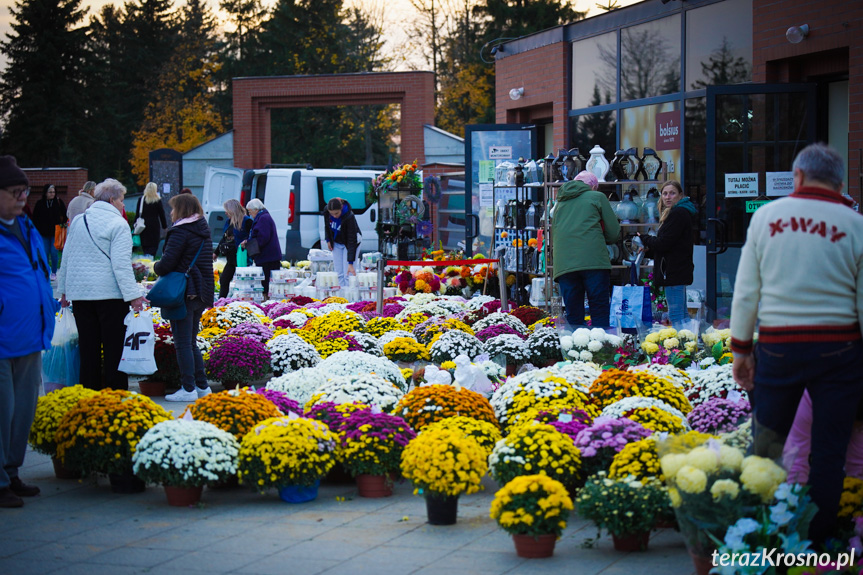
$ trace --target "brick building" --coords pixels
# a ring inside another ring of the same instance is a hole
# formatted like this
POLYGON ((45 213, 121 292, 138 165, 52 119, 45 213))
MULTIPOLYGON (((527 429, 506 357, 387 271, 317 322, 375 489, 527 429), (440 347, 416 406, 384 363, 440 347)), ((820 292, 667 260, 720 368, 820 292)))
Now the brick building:
POLYGON ((88 170, 84 168, 22 168, 29 180, 31 193, 28 199, 28 204, 32 210, 36 202, 41 199, 44 185, 53 184, 58 197, 68 206, 69 202, 76 196, 88 179, 88 170))

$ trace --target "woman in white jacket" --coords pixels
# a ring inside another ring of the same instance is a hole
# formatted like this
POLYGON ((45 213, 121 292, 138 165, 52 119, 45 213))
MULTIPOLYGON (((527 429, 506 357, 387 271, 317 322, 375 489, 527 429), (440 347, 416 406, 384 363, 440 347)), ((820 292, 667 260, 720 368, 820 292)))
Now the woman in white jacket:
POLYGON ((131 306, 136 312, 142 309, 144 300, 131 267, 132 240, 130 227, 122 215, 125 187, 115 179, 107 179, 95 187, 95 201, 82 216, 75 219, 69 229, 58 278, 57 290, 62 294, 61 305, 65 307, 72 304, 79 336, 80 364, 80 383, 91 389, 128 389, 128 376, 118 369, 124 346, 125 332, 124 320, 131 306), (104 380, 101 357, 104 350, 104 380))

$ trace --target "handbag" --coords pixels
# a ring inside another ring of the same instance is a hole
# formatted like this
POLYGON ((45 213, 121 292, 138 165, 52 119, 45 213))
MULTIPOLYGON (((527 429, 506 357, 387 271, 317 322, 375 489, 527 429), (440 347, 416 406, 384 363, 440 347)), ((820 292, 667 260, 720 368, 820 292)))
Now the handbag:
POLYGON ((236 246, 234 240, 233 228, 229 227, 223 235, 216 249, 217 254, 226 257, 236 252, 236 246))
POLYGON ((253 238, 247 241, 245 247, 247 254, 250 259, 253 259, 261 253, 261 250, 259 245, 257 239, 253 238))
POLYGON ((202 249, 204 244, 207 240, 203 241, 186 272, 171 272, 159 278, 148 294, 147 298, 153 306, 164 308, 176 308, 182 306, 185 312, 185 303, 186 287, 188 279, 188 275, 195 263, 202 249))
POLYGON ((67 234, 67 229, 66 225, 60 224, 55 225, 55 232, 54 243, 55 249, 59 250, 63 250, 65 245, 67 234))
MULTIPOLYGON (((143 217, 138 217, 135 221, 133 225, 133 234, 138 235, 142 233, 146 228, 146 224, 143 217)), ((143 195, 139 200, 138 209, 138 213, 141 214, 143 205, 143 195)))

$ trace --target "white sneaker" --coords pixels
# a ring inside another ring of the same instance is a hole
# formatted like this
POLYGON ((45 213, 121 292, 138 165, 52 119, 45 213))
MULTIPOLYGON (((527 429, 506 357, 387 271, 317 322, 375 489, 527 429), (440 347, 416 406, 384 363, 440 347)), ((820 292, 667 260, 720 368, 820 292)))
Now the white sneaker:
POLYGON ((197 392, 193 390, 191 391, 187 391, 182 388, 174 393, 165 396, 165 400, 171 402, 193 402, 197 400, 198 396, 197 392))
POLYGON ((57 277, 56 273, 51 273, 50 276, 50 281, 52 282, 56 281, 57 277))
POLYGON ((196 387, 197 398, 202 398, 212 393, 211 388, 209 387, 204 388, 196 387))

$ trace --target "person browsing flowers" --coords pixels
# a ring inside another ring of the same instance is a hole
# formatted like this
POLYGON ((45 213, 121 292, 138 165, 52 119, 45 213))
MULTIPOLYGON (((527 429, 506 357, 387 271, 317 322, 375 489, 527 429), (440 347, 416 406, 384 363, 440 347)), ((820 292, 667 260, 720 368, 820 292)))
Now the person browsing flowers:
POLYGON ((249 214, 253 219, 253 225, 248 239, 242 241, 240 245, 245 248, 251 240, 256 240, 259 252, 251 256, 255 264, 263 269, 264 277, 262 284, 264 288, 264 298, 268 299, 268 291, 271 272, 279 268, 282 255, 276 225, 261 199, 254 198, 248 202, 246 208, 249 214))
POLYGON ((334 269, 338 273, 340 286, 344 287, 348 285, 347 275, 356 275, 354 268, 354 263, 358 254, 360 230, 354 214, 349 203, 345 200, 340 198, 332 198, 327 205, 325 217, 327 221, 325 228, 325 234, 328 247, 333 253, 334 269))
POLYGON ((220 285, 219 298, 226 298, 230 290, 230 283, 234 276, 237 265, 237 249, 249 236, 254 222, 237 199, 229 199, 223 205, 227 219, 222 235, 229 239, 234 238, 229 243, 227 252, 222 253, 225 257, 227 262, 220 276, 220 285))

